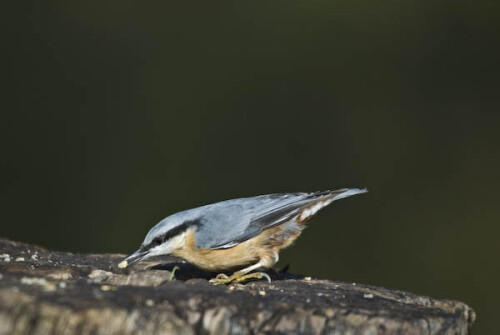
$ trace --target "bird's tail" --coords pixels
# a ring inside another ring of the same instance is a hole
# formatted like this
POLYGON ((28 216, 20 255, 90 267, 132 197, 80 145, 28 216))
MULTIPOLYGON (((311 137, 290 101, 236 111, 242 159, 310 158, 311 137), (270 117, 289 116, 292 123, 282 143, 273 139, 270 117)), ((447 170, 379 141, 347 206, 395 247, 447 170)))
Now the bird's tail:
POLYGON ((365 193, 369 191, 365 188, 343 188, 345 189, 332 190, 316 192, 310 194, 307 198, 306 202, 302 208, 298 217, 298 222, 303 223, 307 222, 311 218, 321 209, 329 205, 334 201, 355 195, 365 193))

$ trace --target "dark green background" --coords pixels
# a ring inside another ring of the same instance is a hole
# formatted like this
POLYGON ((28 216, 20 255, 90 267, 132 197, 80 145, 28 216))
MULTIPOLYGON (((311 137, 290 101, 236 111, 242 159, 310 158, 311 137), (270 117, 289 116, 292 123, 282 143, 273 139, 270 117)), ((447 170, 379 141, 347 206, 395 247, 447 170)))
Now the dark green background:
POLYGON ((336 1, 196 2, 39 2, 32 4, 3 3, 1 12, 2 64, 0 235, 57 249, 79 252, 130 252, 138 246, 148 229, 163 217, 180 210, 230 198, 275 192, 320 190, 344 187, 368 187, 371 193, 338 202, 320 213, 294 247, 282 253, 280 265, 290 263, 292 272, 406 290, 427 295, 465 301, 479 312, 475 333, 492 333, 498 312, 500 210, 498 206, 500 156, 499 71, 499 1, 336 1))

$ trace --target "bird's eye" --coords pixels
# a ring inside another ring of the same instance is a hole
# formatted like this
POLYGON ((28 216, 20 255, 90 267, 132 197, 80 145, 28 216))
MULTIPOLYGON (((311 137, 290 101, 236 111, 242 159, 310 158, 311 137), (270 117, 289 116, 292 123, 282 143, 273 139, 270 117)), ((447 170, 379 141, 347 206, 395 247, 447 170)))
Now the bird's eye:
POLYGON ((154 239, 152 243, 152 244, 156 246, 161 244, 162 243, 162 239, 159 237, 158 237, 154 239))

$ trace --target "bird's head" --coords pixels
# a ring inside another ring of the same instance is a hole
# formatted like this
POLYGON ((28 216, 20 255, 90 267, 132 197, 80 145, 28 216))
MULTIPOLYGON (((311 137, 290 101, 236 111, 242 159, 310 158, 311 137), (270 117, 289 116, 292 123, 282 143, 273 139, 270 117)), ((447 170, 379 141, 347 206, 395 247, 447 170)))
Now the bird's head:
POLYGON ((121 261, 118 265, 121 268, 125 268, 133 264, 144 260, 153 256, 170 255, 175 250, 183 247, 185 243, 185 238, 187 230, 192 228, 197 224, 196 221, 183 219, 181 215, 173 215, 162 220, 149 231, 139 249, 121 261))

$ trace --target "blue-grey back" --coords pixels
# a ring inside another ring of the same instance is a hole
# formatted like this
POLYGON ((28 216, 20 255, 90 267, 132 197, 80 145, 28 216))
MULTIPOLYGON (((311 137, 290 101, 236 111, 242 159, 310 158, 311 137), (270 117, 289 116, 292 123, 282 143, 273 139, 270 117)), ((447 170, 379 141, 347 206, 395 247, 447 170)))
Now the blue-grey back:
POLYGON ((196 246, 202 248, 228 248, 255 236, 265 229, 269 229, 276 220, 264 222, 259 222, 260 219, 272 213, 278 213, 280 209, 289 207, 292 204, 297 203, 307 198, 307 193, 292 193, 288 194, 275 194, 229 200, 207 206, 200 211, 199 219, 201 224, 196 234, 196 246))
POLYGON ((262 231, 288 221, 299 215, 303 209, 317 201, 328 199, 336 200, 335 197, 342 197, 342 192, 348 196, 355 194, 366 192, 366 190, 355 189, 307 193, 292 193, 272 194, 246 198, 232 199, 176 213, 160 221, 147 235, 143 244, 149 244, 154 237, 176 229, 185 228, 192 228, 196 229, 195 241, 198 248, 217 249, 230 247, 256 236, 262 231))

